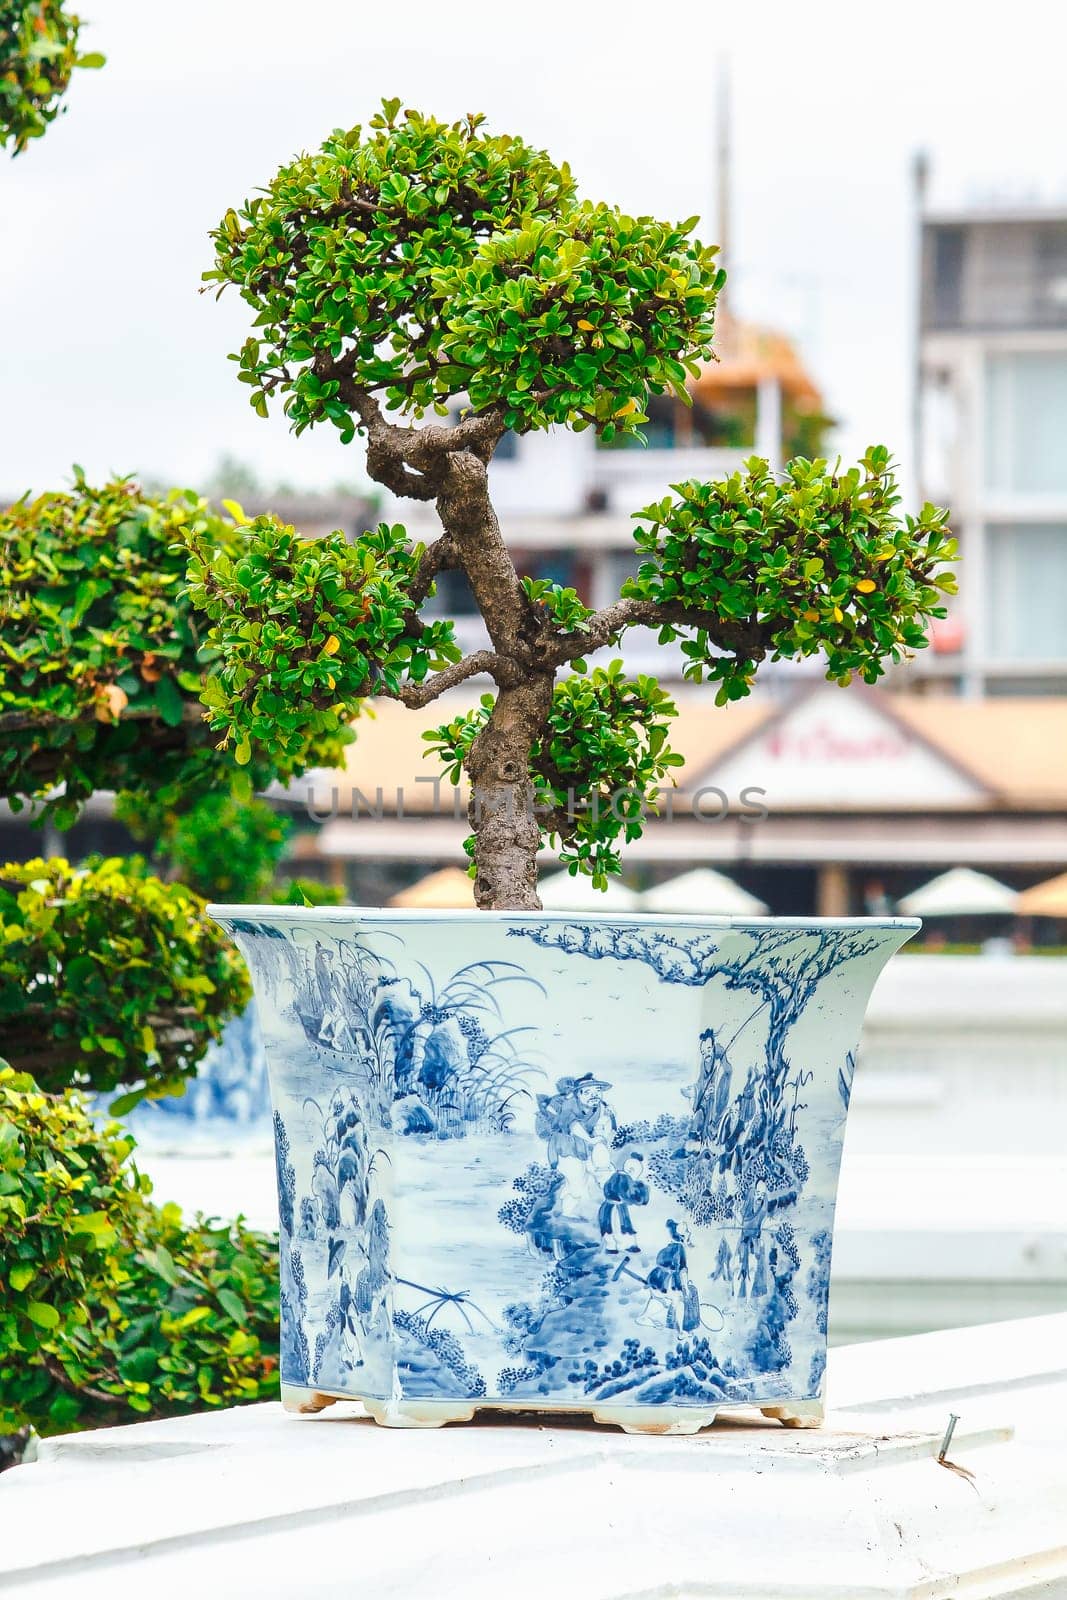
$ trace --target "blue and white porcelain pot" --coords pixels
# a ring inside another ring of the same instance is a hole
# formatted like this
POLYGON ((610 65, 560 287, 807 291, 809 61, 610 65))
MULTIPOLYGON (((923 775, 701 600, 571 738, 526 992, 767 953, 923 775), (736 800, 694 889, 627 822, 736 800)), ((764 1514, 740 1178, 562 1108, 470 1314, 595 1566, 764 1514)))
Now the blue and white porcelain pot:
POLYGON ((479 1408, 578 1412, 639 1432, 694 1432, 724 1408, 749 1404, 797 1425, 821 1419, 834 1206, 854 1053, 869 992, 886 961, 920 924, 901 920, 755 920, 614 914, 439 912, 212 906, 212 915, 233 934, 252 972, 271 1080, 280 1204, 282 1383, 287 1408, 312 1412, 338 1398, 358 1398, 380 1423, 429 1426, 469 1418, 479 1408))

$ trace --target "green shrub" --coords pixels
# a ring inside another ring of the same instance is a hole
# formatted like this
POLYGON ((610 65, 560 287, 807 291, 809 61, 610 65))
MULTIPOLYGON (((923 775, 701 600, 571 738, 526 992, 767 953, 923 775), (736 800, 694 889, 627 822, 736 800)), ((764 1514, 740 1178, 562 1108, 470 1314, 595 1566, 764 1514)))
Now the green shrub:
POLYGON ((81 872, 62 860, 37 860, 0 867, 0 1026, 8 1059, 50 1092, 69 1086, 108 1091, 121 1085, 130 1092, 114 1108, 127 1109, 146 1093, 156 1095, 179 1090, 225 1022, 246 1006, 251 991, 243 962, 228 938, 203 912, 203 901, 183 884, 166 884, 144 872, 143 862, 100 859, 81 872))
MULTIPOLYGON (((242 770, 215 747, 199 697, 213 658, 185 590, 186 541, 194 541, 208 560, 234 560, 248 541, 243 526, 219 515, 191 490, 149 496, 125 478, 96 489, 76 469, 73 491, 25 499, 0 513, 0 793, 16 806, 29 797, 62 828, 73 823, 84 800, 96 790, 145 790, 173 807, 221 787, 235 788, 246 799, 276 776, 293 776, 300 764, 279 753, 268 761, 261 747, 247 747, 242 770)), ((309 736, 298 741, 300 754, 312 764, 332 764, 349 736, 334 718, 326 741, 309 736)))
POLYGON ((298 876, 284 880, 276 889, 271 899, 275 904, 301 906, 331 906, 344 904, 344 891, 341 887, 310 878, 298 876))
POLYGON ((152 1204, 149 1184, 129 1160, 134 1142, 114 1124, 95 1126, 77 1092, 46 1096, 28 1076, 0 1063, 0 1433, 32 1426, 42 1433, 179 1414, 212 1406, 271 1398, 277 1394, 277 1242, 235 1223, 184 1222, 176 1207, 152 1204))
POLYGON ((175 877, 207 900, 255 902, 269 898, 291 827, 290 821, 260 799, 243 802, 223 791, 202 796, 184 811, 163 806, 145 793, 119 795, 114 814, 152 854, 153 862, 165 867, 167 877, 175 877))
POLYGON ((150 852, 153 867, 169 880, 177 879, 210 901, 326 905, 341 903, 342 890, 315 880, 297 877, 279 879, 279 866, 292 829, 292 821, 258 798, 244 803, 226 792, 203 796, 183 811, 164 806, 155 797, 140 793, 119 795, 115 815, 150 852))

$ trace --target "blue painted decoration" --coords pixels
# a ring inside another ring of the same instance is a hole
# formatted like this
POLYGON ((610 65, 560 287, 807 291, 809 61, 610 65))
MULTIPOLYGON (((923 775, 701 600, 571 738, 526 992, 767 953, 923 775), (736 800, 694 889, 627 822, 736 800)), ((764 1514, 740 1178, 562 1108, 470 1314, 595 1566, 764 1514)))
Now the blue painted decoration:
MULTIPOLYGON (((270 1138, 271 1110, 267 1063, 254 1002, 243 1013, 226 1024, 218 1041, 210 1045, 198 1066, 196 1076, 185 1083, 181 1093, 143 1100, 123 1118, 143 1148, 155 1150, 232 1150, 270 1138)), ((96 1096, 94 1103, 101 1118, 106 1120, 114 1094, 96 1096)))
POLYGON ((822 1391, 834 1203, 844 1124, 862 1015, 877 973, 918 924, 897 920, 782 922, 665 917, 213 907, 246 956, 254 981, 273 1098, 280 1215, 283 1383, 340 1396, 590 1409, 606 1406, 686 1408, 817 1399, 822 1391))

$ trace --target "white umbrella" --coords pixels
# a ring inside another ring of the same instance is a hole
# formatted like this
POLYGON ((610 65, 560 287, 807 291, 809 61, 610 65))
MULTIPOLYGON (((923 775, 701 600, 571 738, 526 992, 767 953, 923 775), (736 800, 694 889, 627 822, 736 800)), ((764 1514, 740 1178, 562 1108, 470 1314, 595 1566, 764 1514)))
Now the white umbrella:
POLYGON ((626 911, 636 909, 639 904, 639 896, 616 880, 610 878, 605 892, 594 888, 590 877, 584 874, 573 875, 563 870, 548 877, 539 884, 538 891, 543 907, 551 910, 596 911, 626 911))
POLYGON ((898 902, 898 910, 908 916, 957 916, 1010 914, 1014 912, 1018 896, 1016 891, 987 875, 968 868, 953 868, 935 878, 898 902))
POLYGON ((683 873, 644 893, 641 897, 642 910, 667 913, 690 912, 711 915, 725 915, 755 917, 766 915, 768 906, 726 876, 709 868, 703 867, 683 873))

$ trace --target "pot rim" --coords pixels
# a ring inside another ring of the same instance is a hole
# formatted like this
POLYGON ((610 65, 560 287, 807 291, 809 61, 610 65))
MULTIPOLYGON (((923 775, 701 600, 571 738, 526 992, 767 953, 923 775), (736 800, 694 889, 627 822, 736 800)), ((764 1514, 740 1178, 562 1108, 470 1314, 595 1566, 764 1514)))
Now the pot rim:
POLYGON ((895 929, 917 931, 922 927, 922 919, 911 917, 751 917, 673 912, 546 910, 535 911, 375 907, 360 905, 322 906, 284 906, 276 904, 243 904, 209 903, 205 908, 208 915, 219 922, 237 919, 330 921, 359 919, 403 923, 521 922, 630 923, 640 926, 663 924, 740 929, 895 929))

